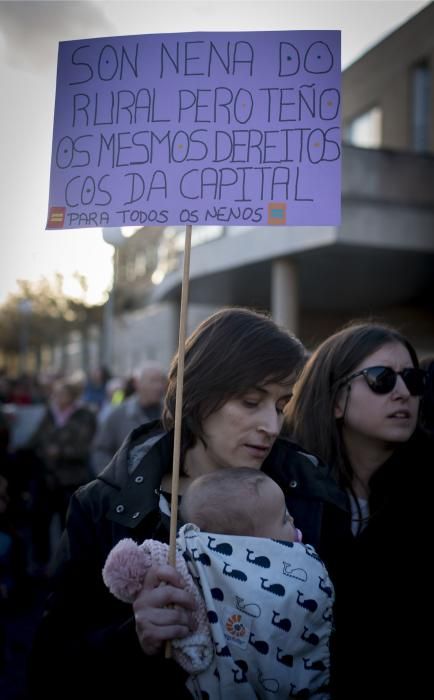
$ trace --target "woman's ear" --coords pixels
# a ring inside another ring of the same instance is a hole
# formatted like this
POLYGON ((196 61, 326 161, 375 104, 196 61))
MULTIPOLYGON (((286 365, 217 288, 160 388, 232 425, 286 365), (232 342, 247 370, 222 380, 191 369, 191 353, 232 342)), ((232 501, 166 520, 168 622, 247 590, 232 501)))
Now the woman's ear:
POLYGON ((350 388, 348 384, 347 390, 340 390, 337 395, 335 404, 334 409, 334 416, 336 420, 342 419, 345 413, 347 401, 348 401, 348 392, 350 388))
POLYGON ((341 420, 345 415, 346 409, 347 411, 348 399, 350 398, 351 384, 347 384, 347 386, 339 392, 336 398, 335 408, 334 411, 336 420, 341 420))

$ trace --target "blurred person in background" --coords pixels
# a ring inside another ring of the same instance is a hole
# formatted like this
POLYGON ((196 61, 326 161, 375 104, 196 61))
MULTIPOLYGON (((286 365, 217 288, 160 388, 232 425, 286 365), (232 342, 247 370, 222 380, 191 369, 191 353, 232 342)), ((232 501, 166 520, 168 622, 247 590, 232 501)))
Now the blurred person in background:
POLYGON ((40 465, 43 486, 39 495, 39 506, 36 510, 34 534, 35 538, 35 557, 42 565, 48 563, 51 555, 50 536, 50 528, 53 516, 57 514, 60 519, 60 527, 63 527, 67 508, 71 494, 80 486, 88 482, 91 478, 90 463, 90 450, 96 427, 96 417, 94 412, 79 401, 81 386, 63 379, 59 379, 54 382, 49 402, 42 420, 26 445, 27 450, 31 450, 40 465))
POLYGON ((93 369, 90 373, 84 385, 83 392, 81 398, 82 401, 86 406, 97 414, 100 410, 104 403, 106 398, 106 385, 111 377, 110 371, 106 367, 102 366, 93 369))
POLYGON ((24 697, 21 693, 24 669, 23 662, 29 652, 33 630, 31 618, 32 612, 36 608, 39 592, 38 587, 34 585, 35 581, 28 576, 28 543, 30 539, 30 518, 27 513, 29 505, 26 471, 9 448, 10 433, 8 419, 0 412, 0 697, 5 700, 24 697))
POLYGON ((11 388, 11 383, 4 370, 0 370, 0 405, 10 402, 11 388))
POLYGON ((96 476, 110 461, 122 444, 127 435, 134 429, 143 424, 161 418, 162 404, 167 384, 167 375, 159 363, 152 361, 147 361, 134 373, 135 387, 135 392, 118 406, 112 409, 98 427, 92 446, 92 470, 96 476))
POLYGON ((119 377, 112 377, 107 382, 105 388, 105 398, 97 415, 98 424, 102 424, 114 408, 122 403, 125 398, 125 380, 119 377))

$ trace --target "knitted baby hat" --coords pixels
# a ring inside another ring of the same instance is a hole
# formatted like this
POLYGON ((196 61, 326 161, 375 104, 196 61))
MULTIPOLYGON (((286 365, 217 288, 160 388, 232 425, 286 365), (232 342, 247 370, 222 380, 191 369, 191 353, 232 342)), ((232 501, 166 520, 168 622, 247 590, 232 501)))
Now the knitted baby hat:
MULTIPOLYGON (((126 538, 121 540, 109 553, 102 572, 102 576, 105 584, 113 595, 123 602, 132 603, 142 588, 149 568, 153 565, 167 564, 168 558, 168 545, 155 540, 145 540, 140 546, 132 539, 126 538)), ((183 639, 174 639, 172 643, 174 658, 188 673, 195 674, 207 669, 213 658, 213 647, 205 603, 189 572, 183 557, 178 551, 176 557, 176 568, 183 578, 186 590, 195 597, 196 607, 193 613, 193 618, 196 624, 196 630, 183 639)))

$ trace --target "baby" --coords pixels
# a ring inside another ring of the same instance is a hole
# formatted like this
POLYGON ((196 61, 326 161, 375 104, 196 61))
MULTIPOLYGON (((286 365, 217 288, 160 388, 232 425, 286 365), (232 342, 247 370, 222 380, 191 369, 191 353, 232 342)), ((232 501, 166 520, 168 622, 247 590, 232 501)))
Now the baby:
MULTIPOLYGON (((200 476, 190 484, 182 498, 180 516, 185 523, 177 538, 177 566, 189 589, 195 594, 198 607, 196 632, 184 639, 173 641, 174 657, 190 674, 187 686, 195 699, 202 700, 206 693, 213 700, 228 698, 263 698, 314 697, 323 700, 329 697, 329 642, 332 626, 333 588, 324 566, 312 546, 301 544, 301 536, 287 510, 283 492, 275 482, 260 470, 249 468, 228 468, 200 476)), ((121 599, 132 601, 130 585, 128 598, 117 584, 125 573, 125 561, 118 562, 126 542, 146 556, 146 564, 134 584, 137 595, 151 562, 157 563, 154 550, 167 561, 167 546, 149 539, 139 546, 124 539, 110 553, 103 571, 103 577, 110 590, 121 599)))
POLYGON ((181 519, 186 523, 195 523, 201 530, 220 534, 271 538, 291 542, 302 542, 302 532, 294 527, 294 521, 287 509, 283 492, 276 482, 261 471, 253 468, 242 467, 219 470, 200 476, 190 484, 182 498, 180 510, 181 519))

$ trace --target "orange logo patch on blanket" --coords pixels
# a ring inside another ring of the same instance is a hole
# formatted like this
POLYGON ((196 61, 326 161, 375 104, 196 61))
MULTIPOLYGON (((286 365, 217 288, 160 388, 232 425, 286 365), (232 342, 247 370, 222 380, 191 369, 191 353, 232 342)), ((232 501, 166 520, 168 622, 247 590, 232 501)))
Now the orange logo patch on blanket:
POLYGON ((224 630, 225 638, 243 648, 247 646, 250 633, 250 621, 241 613, 232 609, 227 609, 224 619, 224 630))

